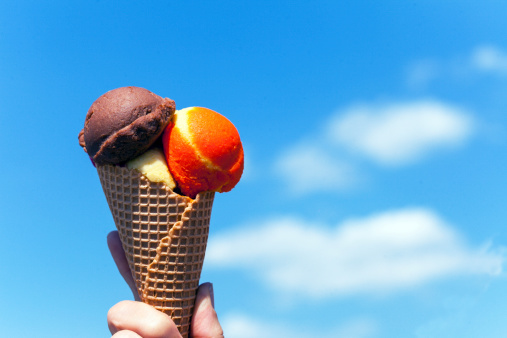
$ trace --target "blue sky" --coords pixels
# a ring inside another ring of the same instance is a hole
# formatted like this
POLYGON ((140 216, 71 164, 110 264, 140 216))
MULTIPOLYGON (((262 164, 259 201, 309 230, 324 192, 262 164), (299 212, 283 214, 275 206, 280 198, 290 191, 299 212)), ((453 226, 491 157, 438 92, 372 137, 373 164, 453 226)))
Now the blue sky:
POLYGON ((140 86, 176 101, 177 108, 204 106, 224 114, 237 126, 244 144, 247 162, 243 179, 231 193, 216 195, 202 280, 214 282, 217 312, 228 337, 507 337, 507 325, 504 319, 507 284, 505 269, 507 234, 505 151, 507 143, 507 42, 505 16, 507 4, 497 1, 343 2, 319 1, 145 1, 1 2, 0 9, 0 154, 3 158, 0 201, 0 325, 4 336, 12 337, 107 337, 106 312, 118 301, 131 298, 108 253, 105 237, 115 227, 95 171, 76 141, 90 103, 106 91, 126 85, 140 86))

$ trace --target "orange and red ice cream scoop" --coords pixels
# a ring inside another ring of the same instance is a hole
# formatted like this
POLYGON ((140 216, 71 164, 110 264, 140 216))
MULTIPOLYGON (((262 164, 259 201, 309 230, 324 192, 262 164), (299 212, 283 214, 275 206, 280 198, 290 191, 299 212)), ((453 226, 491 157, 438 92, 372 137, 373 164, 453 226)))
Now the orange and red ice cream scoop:
POLYGON ((144 172, 148 170, 164 170, 163 166, 167 166, 179 189, 185 195, 194 199, 199 192, 209 191, 228 192, 240 181, 244 166, 244 156, 240 137, 234 125, 226 118, 220 114, 207 108, 193 107, 176 111, 174 100, 161 97, 143 88, 135 87, 121 87, 105 93, 92 104, 85 119, 85 125, 79 136, 79 142, 96 165, 110 164, 135 168, 148 178, 161 176, 155 173, 144 172), (158 157, 154 155, 163 144, 164 155, 166 164, 162 166, 153 162, 159 161, 158 157))
POLYGON ((237 184, 241 177, 244 166, 244 154, 239 134, 235 127, 227 118, 212 110, 200 107, 192 107, 177 111, 163 133, 162 138, 163 146, 169 169, 182 193, 193 198, 201 191, 209 191, 228 192, 237 184))

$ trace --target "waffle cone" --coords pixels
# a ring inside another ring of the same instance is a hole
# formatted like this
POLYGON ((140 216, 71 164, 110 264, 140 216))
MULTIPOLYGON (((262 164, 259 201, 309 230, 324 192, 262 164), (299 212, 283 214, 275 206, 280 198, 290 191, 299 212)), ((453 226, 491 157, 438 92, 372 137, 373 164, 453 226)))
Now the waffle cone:
POLYGON ((174 193, 163 184, 151 182, 135 170, 109 165, 97 166, 99 177, 118 231, 141 300, 170 316, 184 337, 188 336, 194 304, 205 253, 209 229, 209 223, 214 196, 214 192, 199 193, 194 200, 174 193))

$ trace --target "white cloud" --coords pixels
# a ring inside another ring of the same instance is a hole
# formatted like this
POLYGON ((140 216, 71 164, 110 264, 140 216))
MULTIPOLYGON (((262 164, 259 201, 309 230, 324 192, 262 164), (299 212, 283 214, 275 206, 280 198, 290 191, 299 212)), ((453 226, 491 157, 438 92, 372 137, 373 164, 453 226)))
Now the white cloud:
POLYGON ((330 337, 362 338, 373 337, 377 330, 377 324, 369 319, 361 318, 350 320, 341 324, 341 325, 332 329, 328 332, 324 332, 317 327, 305 328, 300 326, 296 327, 294 324, 272 323, 268 323, 251 317, 244 314, 228 314, 221 319, 222 326, 227 337, 236 338, 256 338, 260 337, 267 338, 292 337, 305 338, 321 337, 323 338, 330 337))
POLYGON ((416 161, 430 153, 441 148, 459 146, 471 136, 473 129, 473 122, 470 116, 457 107, 437 101, 415 101, 417 102, 400 103, 380 106, 374 105, 364 105, 351 108, 337 115, 329 125, 329 134, 332 141, 337 145, 348 149, 358 155, 363 156, 383 165, 402 165, 416 161))
POLYGON ((351 165, 339 159, 321 145, 305 144, 301 144, 290 149, 280 156, 275 165, 275 172, 285 180, 289 182, 288 186, 291 193, 302 194, 316 190, 340 190, 349 187, 357 181, 357 175, 351 165))
POLYGON ((288 189, 291 193, 301 195, 318 191, 337 191, 349 189, 364 181, 364 166, 360 159, 367 159, 386 168, 412 164, 444 149, 456 148, 468 141, 476 130, 476 121, 461 108, 435 100, 421 100, 412 102, 383 104, 362 104, 340 111, 329 119, 326 128, 322 130, 310 141, 303 141, 285 150, 274 163, 274 173, 287 183, 288 189))
POLYGON ((473 67, 481 71, 492 72, 499 74, 507 74, 507 54, 498 48, 493 46, 479 46, 472 52, 471 61, 473 67))
POLYGON ((431 210, 414 208, 397 210, 359 219, 348 220, 336 227, 328 227, 296 218, 283 218, 267 221, 210 238, 206 258, 207 267, 215 268, 241 269, 254 274, 278 292, 313 298, 358 294, 391 292, 416 286, 452 275, 471 274, 497 275, 502 271, 503 254, 486 246, 475 248, 468 247, 458 233, 431 210))

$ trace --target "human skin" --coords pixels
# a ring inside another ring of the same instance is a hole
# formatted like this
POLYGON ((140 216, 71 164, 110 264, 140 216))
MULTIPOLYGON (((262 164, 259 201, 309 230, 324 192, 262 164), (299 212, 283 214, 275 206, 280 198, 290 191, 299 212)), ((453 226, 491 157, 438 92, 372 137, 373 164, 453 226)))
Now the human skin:
MULTIPOLYGON (((169 316, 144 303, 140 302, 139 296, 124 253, 117 231, 112 231, 107 238, 107 242, 112 256, 117 266, 119 271, 132 291, 136 301, 125 300, 118 303, 110 309, 107 316, 108 324, 110 330, 113 338, 129 338, 133 337, 152 338, 179 338, 181 336, 176 326, 169 316)), ((204 283, 198 288, 190 332, 190 337, 199 338, 223 338, 223 331, 219 323, 217 315, 214 309, 214 301, 213 288, 211 283, 204 283)))

